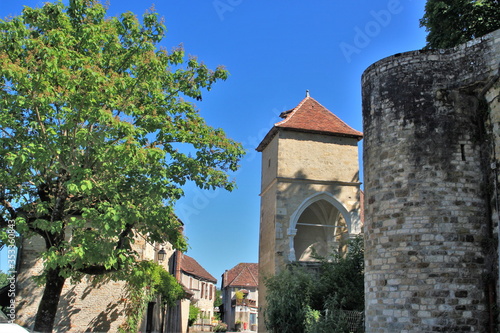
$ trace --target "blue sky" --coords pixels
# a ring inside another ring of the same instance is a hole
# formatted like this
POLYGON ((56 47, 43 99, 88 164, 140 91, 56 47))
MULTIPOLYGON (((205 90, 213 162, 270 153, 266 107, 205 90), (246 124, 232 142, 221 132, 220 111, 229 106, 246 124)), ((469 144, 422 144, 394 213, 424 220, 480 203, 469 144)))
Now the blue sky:
MULTIPOLYGON (((234 176, 239 188, 231 193, 221 191, 201 191, 192 186, 186 186, 186 196, 177 205, 177 213, 184 222, 190 248, 187 254, 195 259, 220 282, 221 274, 241 262, 258 262, 258 238, 260 211, 260 154, 255 151, 256 146, 275 122, 279 121, 279 113, 294 107, 304 98, 306 89, 310 90, 310 95, 356 130, 362 131, 361 108, 361 75, 369 65, 392 54, 419 49, 425 45, 426 32, 419 25, 419 19, 423 16, 425 2, 417 0, 361 0, 347 1, 325 0, 182 0, 109 0, 108 16, 113 16, 129 10, 140 16, 154 4, 156 10, 165 20, 168 32, 161 44, 169 49, 182 44, 187 54, 196 56, 210 67, 224 65, 231 74, 227 81, 217 83, 211 91, 204 94, 203 101, 195 103, 210 126, 223 128, 228 136, 242 143, 248 152, 242 161, 240 170, 234 176)), ((0 18, 20 14, 23 5, 34 7, 41 6, 44 1, 0 0, 0 18)), ((5 259, 0 257, 0 269, 4 269, 5 259)))

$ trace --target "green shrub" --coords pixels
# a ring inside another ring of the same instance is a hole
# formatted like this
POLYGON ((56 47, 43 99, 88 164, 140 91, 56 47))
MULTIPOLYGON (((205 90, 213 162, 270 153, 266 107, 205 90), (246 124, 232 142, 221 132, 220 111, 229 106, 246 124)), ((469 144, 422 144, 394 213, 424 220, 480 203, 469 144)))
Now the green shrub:
POLYGON ((214 325, 214 332, 227 332, 228 328, 227 324, 220 322, 222 323, 218 323, 215 327, 214 325))
POLYGON ((349 241, 347 254, 343 255, 335 250, 328 257, 318 258, 320 267, 319 272, 308 270, 299 265, 291 265, 286 269, 276 275, 265 280, 267 291, 266 300, 267 306, 264 312, 264 319, 267 330, 272 333, 326 333, 363 332, 362 327, 349 326, 348 314, 350 310, 358 313, 364 311, 364 249, 362 235, 349 241))
POLYGON ((197 320, 200 313, 201 313, 201 309, 191 304, 189 309, 188 326, 193 326, 193 325, 196 321, 197 320))

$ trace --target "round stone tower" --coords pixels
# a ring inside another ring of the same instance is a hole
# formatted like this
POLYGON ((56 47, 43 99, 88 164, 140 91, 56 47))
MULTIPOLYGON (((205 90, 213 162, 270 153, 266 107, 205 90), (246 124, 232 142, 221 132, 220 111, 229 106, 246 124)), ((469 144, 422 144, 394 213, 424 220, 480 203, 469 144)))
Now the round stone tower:
POLYGON ((494 160, 494 141, 498 139, 498 133, 491 133, 490 113, 494 112, 498 121, 498 102, 488 101, 484 94, 495 89, 498 100, 498 65, 500 61, 500 30, 493 35, 450 50, 409 52, 384 59, 370 66, 363 75, 363 102, 365 193, 365 262, 366 332, 493 332, 492 310, 494 303, 496 270, 495 236, 493 232, 497 222, 492 218, 493 182, 491 167, 494 160))

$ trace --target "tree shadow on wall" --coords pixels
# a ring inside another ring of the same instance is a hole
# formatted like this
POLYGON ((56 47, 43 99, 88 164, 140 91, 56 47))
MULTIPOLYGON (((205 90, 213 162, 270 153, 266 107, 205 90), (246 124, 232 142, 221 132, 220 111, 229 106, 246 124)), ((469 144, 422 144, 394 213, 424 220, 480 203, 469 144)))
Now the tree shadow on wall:
POLYGON ((88 325, 84 332, 109 332, 111 328, 111 324, 119 318, 121 311, 117 308, 120 306, 120 302, 109 303, 103 311, 102 311, 89 322, 91 315, 87 315, 88 320, 80 317, 87 312, 95 313, 93 306, 102 309, 106 301, 103 297, 103 302, 99 302, 99 298, 94 302, 83 302, 94 291, 94 296, 101 291, 98 289, 110 281, 91 277, 87 280, 72 286, 62 297, 59 304, 57 325, 63 331, 68 331, 76 324, 79 326, 88 325), (81 284, 86 285, 83 289, 81 284))
POLYGON ((121 312, 118 308, 120 304, 118 302, 114 303, 109 303, 105 310, 103 311, 89 323, 86 332, 109 332, 111 328, 111 323, 115 322, 119 317, 121 312))
POLYGON ((59 327, 65 331, 71 329, 71 320, 73 316, 78 314, 82 309, 75 307, 75 305, 78 295, 76 291, 76 287, 73 286, 63 295, 61 297, 58 308, 58 317, 55 326, 59 327))
MULTIPOLYGON (((111 324, 115 322, 119 318, 123 311, 119 309, 121 303, 116 299, 113 301, 109 302, 104 310, 102 311, 90 321, 86 329, 86 332, 109 332, 111 329, 111 324)), ((110 277, 91 277, 91 284, 86 287, 82 294, 81 298, 84 299, 89 296, 92 292, 97 293, 101 291, 98 289, 110 283, 113 283, 110 277)), ((123 289, 119 288, 116 291, 121 293, 123 289)), ((105 303, 105 301, 100 304, 98 304, 99 308, 102 308, 102 303, 105 303)))

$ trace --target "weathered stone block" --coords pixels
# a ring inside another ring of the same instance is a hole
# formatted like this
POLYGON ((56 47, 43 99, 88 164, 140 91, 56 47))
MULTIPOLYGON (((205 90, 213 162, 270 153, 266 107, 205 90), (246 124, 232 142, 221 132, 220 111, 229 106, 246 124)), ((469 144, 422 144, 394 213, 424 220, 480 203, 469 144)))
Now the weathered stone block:
POLYGON ((384 59, 370 66, 363 75, 363 102, 365 193, 367 200, 365 210, 365 254, 366 258, 365 279, 372 282, 366 292, 366 332, 395 332, 390 310, 405 317, 406 332, 487 331, 489 306, 484 277, 487 271, 494 276, 498 275, 488 263, 499 259, 493 253, 484 251, 483 242, 497 236, 494 200, 494 178, 500 180, 490 167, 493 162, 500 166, 500 110, 498 77, 500 60, 500 29, 490 35, 449 50, 408 52, 384 59), (407 289, 417 294, 410 298, 402 293, 402 289, 388 291, 383 281, 396 281, 404 275, 407 289), (406 302, 410 302, 412 310, 405 313, 395 311, 406 302), (382 303, 369 302, 372 298, 393 299, 382 303), (370 313, 385 313, 385 316, 374 316, 370 313), (388 262, 382 258, 398 258, 388 262))

